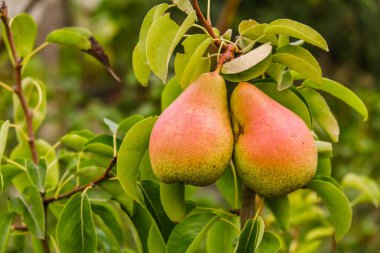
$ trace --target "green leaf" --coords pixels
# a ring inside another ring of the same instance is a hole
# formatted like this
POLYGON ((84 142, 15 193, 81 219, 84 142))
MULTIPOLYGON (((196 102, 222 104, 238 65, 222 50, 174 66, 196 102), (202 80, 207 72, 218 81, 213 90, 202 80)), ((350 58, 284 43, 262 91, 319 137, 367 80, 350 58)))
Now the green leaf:
POLYGON ((350 204, 347 198, 343 192, 335 184, 330 181, 332 179, 321 177, 316 178, 318 179, 314 179, 306 186, 310 189, 314 191, 321 197, 323 201, 326 205, 329 211, 331 216, 332 222, 335 228, 335 237, 336 241, 340 241, 350 229, 352 218, 352 212, 350 204))
POLYGON ((20 58, 25 58, 33 49, 37 33, 37 26, 32 16, 28 14, 23 13, 18 15, 11 19, 10 23, 10 27, 13 34, 13 39, 16 50, 20 58))
POLYGON ((170 15, 166 14, 158 18, 149 30, 147 38, 147 57, 149 65, 154 73, 163 81, 165 82, 166 80, 168 69, 168 65, 172 54, 175 48, 187 31, 196 20, 195 10, 188 15, 180 27, 174 21, 170 19, 170 15))
POLYGON ((179 223, 187 214, 185 198, 185 185, 181 183, 177 183, 169 184, 161 183, 160 188, 160 196, 163 208, 170 219, 171 220, 176 223, 179 223))
POLYGON ((196 34, 186 38, 182 44, 185 49, 185 54, 177 53, 175 61, 175 69, 176 75, 180 82, 181 87, 184 89, 196 79, 203 73, 210 71, 210 59, 202 57, 208 48, 212 41, 212 39, 204 35, 196 34))
POLYGON ((293 70, 297 71, 306 78, 310 79, 320 84, 322 76, 322 72, 318 62, 311 53, 307 50, 303 48, 290 45, 288 45, 277 49, 275 54, 272 57, 272 61, 279 63, 288 67, 293 70))
POLYGON ((170 0, 175 4, 176 4, 179 9, 188 14, 189 14, 194 10, 191 4, 190 0, 170 0))
POLYGON ((281 246, 279 239, 273 233, 269 232, 264 232, 264 234, 261 242, 258 247, 256 252, 259 253, 273 253, 278 252, 281 246))
POLYGON ((141 195, 139 193, 137 189, 137 181, 139 172, 138 170, 143 157, 145 153, 148 148, 150 135, 154 124, 158 117, 150 117, 141 121, 136 124, 129 130, 124 139, 122 143, 118 152, 117 169, 117 173, 121 184, 124 190, 132 199, 138 201, 136 202, 142 203, 141 195))
POLYGON ((166 251, 166 247, 165 242, 157 226, 153 223, 150 228, 149 231, 147 245, 148 243, 148 252, 151 253, 165 253, 166 251))
POLYGON ((110 159, 113 155, 113 137, 109 135, 102 134, 94 137, 86 142, 82 150, 85 151, 91 152, 109 157, 110 159))
POLYGON ((124 241, 123 233, 124 235, 123 230, 121 226, 121 222, 118 218, 118 215, 116 211, 109 203, 102 201, 91 201, 91 207, 92 211, 96 214, 102 219, 104 223, 110 230, 114 236, 118 241, 122 246, 124 241))
MULTIPOLYGON (((256 41, 261 43, 265 43, 269 42, 273 45, 278 45, 278 41, 276 36, 273 34, 265 34, 265 30, 268 25, 269 24, 264 23, 260 24, 255 24, 251 22, 252 23, 247 23, 242 25, 241 27, 239 24, 239 29, 243 30, 244 31, 240 33, 242 37, 249 39, 252 42, 256 41)), ((248 21, 249 22, 253 20, 248 21)))
POLYGON ((88 142, 88 140, 96 136, 95 135, 95 134, 87 130, 80 130, 78 131, 72 131, 63 136, 60 141, 61 143, 70 147, 78 151, 82 150, 84 145, 88 142))
POLYGON ((317 176, 331 177, 331 162, 330 158, 322 157, 318 157, 318 162, 316 176, 319 175, 317 176))
MULTIPOLYGON (((35 133, 41 125, 46 115, 46 94, 45 85, 41 81, 30 78, 25 78, 22 82, 22 86, 23 90, 26 100, 28 106, 33 109, 33 129, 35 133)), ((25 118, 23 110, 20 102, 17 96, 14 93, 13 98, 14 118, 15 124, 19 125, 26 133, 28 132, 25 118)), ((24 139, 23 138, 18 131, 18 140, 24 139)))
POLYGON ((135 124, 144 119, 145 118, 141 115, 137 114, 133 115, 132 115, 126 118, 120 122, 118 128, 117 132, 125 135, 135 124))
POLYGON ((154 221, 148 210, 136 202, 134 206, 134 208, 133 215, 131 215, 132 225, 135 227, 138 234, 139 239, 138 244, 138 248, 142 248, 142 250, 137 251, 140 252, 149 252, 148 249, 148 245, 149 235, 150 229, 154 221))
POLYGON ((280 84, 281 86, 283 75, 283 71, 285 68, 286 67, 282 65, 277 63, 272 62, 268 67, 266 71, 266 72, 269 76, 275 80, 279 87, 280 84))
POLYGON ((72 253, 74 248, 76 252, 89 253, 96 252, 97 241, 90 203, 88 198, 85 192, 81 193, 78 193, 72 196, 65 206, 58 221, 56 230, 58 246, 61 253, 72 253))
POLYGON ((144 19, 141 26, 139 36, 139 44, 138 42, 140 55, 144 63, 146 64, 148 63, 147 56, 147 37, 150 29, 152 25, 170 6, 166 3, 162 3, 162 4, 157 5, 150 9, 144 18, 144 19))
POLYGON ((351 107, 355 110, 362 116, 365 122, 368 118, 368 112, 366 107, 360 98, 356 94, 346 87, 339 83, 335 81, 331 80, 327 78, 322 78, 322 82, 320 84, 316 83, 311 80, 307 80, 303 82, 302 86, 307 87, 326 92, 335 97, 339 99, 351 107))
POLYGON ((46 163, 44 159, 41 159, 38 165, 34 164, 33 162, 29 160, 25 160, 25 165, 28 177, 32 183, 36 188, 39 192, 43 193, 45 190, 46 176, 46 172, 47 168, 46 167, 46 163))
POLYGON ((90 31, 84 28, 80 27, 65 27, 67 28, 63 28, 55 30, 48 34, 46 41, 50 43, 58 44, 68 46, 72 46, 82 50, 87 50, 91 49, 91 43, 89 39, 92 35, 90 31))
MULTIPOLYGON (((5 148, 8 136, 9 126, 9 121, 7 120, 1 125, 0 132, 0 193, 3 191, 4 187, 4 180, 1 167, 1 161, 5 148)), ((0 252, 1 253, 1 250, 0 252)))
POLYGON ((285 35, 303 40, 324 50, 328 52, 328 46, 324 38, 316 31, 310 27, 301 23, 292 20, 286 19, 280 19, 272 22, 266 27, 265 32, 266 34, 272 33, 285 35))
POLYGON ((320 141, 316 140, 318 141, 315 141, 317 148, 318 152, 318 156, 321 157, 325 157, 329 158, 333 157, 333 151, 332 144, 328 142, 320 141))
POLYGON ((251 219, 246 223, 239 237, 238 245, 236 253, 245 253, 256 252, 257 249, 262 239, 264 233, 265 225, 263 220, 259 215, 255 220, 251 219))
MULTIPOLYGON (((239 235, 239 230, 223 220, 218 220, 209 230, 207 234, 207 240, 206 244, 207 248, 207 253, 232 253, 236 251, 234 250, 236 241, 239 235)), ((230 219, 230 222, 236 225, 239 219, 234 219, 232 222, 230 219)))
POLYGON ((293 84, 293 80, 291 75, 289 71, 287 70, 282 73, 282 78, 280 84, 278 86, 278 90, 281 91, 286 89, 292 86, 293 84))
POLYGON ((167 243, 167 253, 189 253, 196 252, 197 248, 203 237, 214 223, 220 218, 212 213, 198 213, 188 217, 175 227, 172 232, 167 243))
POLYGON ((148 180, 144 180, 139 184, 144 197, 145 205, 151 214, 160 230, 163 237, 166 242, 174 226, 174 223, 170 221, 169 217, 168 217, 163 208, 160 197, 160 188, 159 184, 153 181, 148 180))
POLYGON ((240 205, 242 193, 241 190, 242 189, 241 184, 240 178, 236 175, 237 185, 237 192, 235 192, 235 188, 234 175, 233 169, 231 165, 229 165, 222 176, 215 182, 216 186, 221 194, 227 202, 228 203, 230 208, 234 209, 238 209, 240 205))
POLYGON ((137 80, 142 86, 147 87, 151 71, 149 65, 143 60, 139 43, 135 46, 132 57, 132 64, 134 73, 137 80))
POLYGON ((258 82, 254 84, 273 99, 298 115, 306 124, 311 129, 311 117, 308 109, 304 102, 292 91, 289 89, 278 91, 276 83, 263 83, 258 82))
POLYGON ((339 136, 340 132, 338 123, 331 111, 328 105, 322 95, 312 89, 308 88, 303 88, 298 90, 307 102, 310 111, 313 117, 318 123, 321 128, 325 131, 332 142, 339 142, 339 136))
POLYGON ((1 214, 0 217, 0 253, 4 253, 7 247, 8 239, 11 230, 11 226, 13 218, 13 214, 5 213, 7 214, 1 214))
POLYGON ((183 90, 178 81, 176 77, 173 77, 165 86, 165 87, 161 95, 161 110, 164 111, 183 91, 183 90))
POLYGON ((22 196, 15 198, 10 200, 9 205, 9 210, 18 214, 22 216, 24 222, 27 226, 30 232, 39 239, 43 239, 45 235, 45 215, 44 208, 41 196, 39 192, 37 191, 35 187, 31 187, 29 186, 23 191, 22 196))
POLYGON ((223 65, 221 69, 221 73, 224 74, 235 74, 243 72, 255 66, 261 62, 265 59, 271 54, 272 46, 269 44, 263 44, 257 48, 247 53, 224 64, 223 65))
MULTIPOLYGON (((342 181, 342 187, 347 188, 352 188, 357 190, 363 194, 364 196, 368 197, 371 202, 377 207, 379 206, 380 194, 380 190, 378 186, 375 181, 368 177, 351 173, 347 173, 344 177, 342 181)), ((354 200, 353 203, 355 203, 362 198, 364 197, 359 195, 358 199, 354 200)))
POLYGON ((112 134, 116 134, 118 128, 118 124, 115 122, 109 119, 105 118, 103 118, 103 122, 107 125, 112 134))
POLYGON ((290 204, 289 200, 287 196, 282 196, 284 197, 269 199, 265 199, 265 201, 267 205, 271 211, 280 227, 285 231, 289 230, 290 220, 290 204))

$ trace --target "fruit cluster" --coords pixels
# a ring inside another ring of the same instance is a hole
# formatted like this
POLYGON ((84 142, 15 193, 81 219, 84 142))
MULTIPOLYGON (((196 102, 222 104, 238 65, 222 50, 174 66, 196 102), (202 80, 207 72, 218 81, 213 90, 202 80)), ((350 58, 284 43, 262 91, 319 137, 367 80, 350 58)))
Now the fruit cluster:
POLYGON ((311 130, 307 127, 303 120, 294 113, 272 99, 259 89, 250 83, 244 82, 239 83, 233 92, 229 104, 227 100, 227 91, 224 79, 216 72, 204 73, 186 89, 161 115, 154 126, 150 139, 149 150, 153 171, 159 180, 165 183, 172 183, 179 182, 199 186, 203 186, 211 184, 221 177, 232 158, 238 173, 244 184, 262 196, 271 198, 283 196, 306 185, 316 173, 317 163, 317 150, 311 130))

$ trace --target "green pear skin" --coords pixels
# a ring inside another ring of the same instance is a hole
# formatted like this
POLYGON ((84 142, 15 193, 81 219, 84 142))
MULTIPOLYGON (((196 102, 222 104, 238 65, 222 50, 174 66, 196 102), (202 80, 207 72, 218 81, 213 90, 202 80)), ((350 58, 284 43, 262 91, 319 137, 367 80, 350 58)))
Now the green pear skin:
POLYGON ((244 183, 255 192, 264 197, 274 198, 286 195, 304 186, 312 179, 316 172, 317 164, 317 149, 311 132, 301 118, 294 113, 275 101, 255 86, 245 82, 241 82, 237 86, 233 92, 230 105, 231 109, 233 128, 235 138, 234 161, 236 168, 244 183))
POLYGON ((227 99, 227 92, 224 79, 215 72, 203 74, 191 84, 187 88, 159 117, 152 130, 149 146, 149 151, 153 172, 159 180, 165 183, 171 183, 180 182, 197 186, 204 186, 214 183, 224 172, 232 157, 233 147, 233 135, 229 115, 227 99))

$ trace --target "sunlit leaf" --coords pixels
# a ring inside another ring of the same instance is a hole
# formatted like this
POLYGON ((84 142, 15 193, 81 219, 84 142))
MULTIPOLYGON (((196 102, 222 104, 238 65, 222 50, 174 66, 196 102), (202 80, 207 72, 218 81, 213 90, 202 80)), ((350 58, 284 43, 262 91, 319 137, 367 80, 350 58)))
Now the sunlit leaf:
POLYGON ((329 51, 328 46, 324 38, 316 31, 310 27, 306 25, 292 20, 286 19, 281 19, 271 22, 266 28, 264 33, 270 33, 281 34, 300 39, 305 41, 311 44, 319 47, 324 50, 329 51))
POLYGON ((133 52, 132 63, 133 68, 135 76, 137 80, 142 86, 147 87, 151 71, 150 68, 147 63, 145 63, 142 57, 140 49, 139 42, 135 47, 133 52))
MULTIPOLYGON (((362 175, 358 175, 353 173, 349 173, 344 176, 344 177, 342 181, 342 187, 347 188, 351 188, 355 189, 359 191, 364 195, 368 197, 369 197, 370 201, 377 207, 379 205, 380 195, 380 191, 379 187, 374 180, 368 177, 362 175)), ((358 201, 361 197, 359 195, 358 199, 353 201, 354 203, 358 201)))
POLYGON ((126 193, 133 199, 141 203, 142 203, 141 196, 138 191, 137 184, 138 175, 139 171, 138 170, 143 157, 145 153, 148 148, 149 140, 152 129, 157 117, 151 117, 143 120, 134 125, 128 132, 125 137, 122 143, 118 152, 117 169, 118 176, 121 184, 126 193))
POLYGON ((40 194, 35 187, 28 187, 22 192, 22 196, 15 198, 11 199, 9 203, 9 210, 18 214, 22 216, 24 222, 27 226, 30 232, 39 239, 43 239, 45 235, 45 214, 42 199, 40 194))
POLYGON ((195 12, 191 12, 186 18, 183 23, 179 26, 171 19, 169 14, 165 14, 157 19, 153 24, 149 31, 147 38, 147 57, 149 65, 154 73, 163 81, 165 82, 166 80, 168 69, 168 65, 172 54, 175 48, 187 31, 196 20, 196 16, 195 12))
POLYGON ((252 42, 255 41, 262 43, 266 43, 269 42, 273 45, 278 45, 278 41, 275 35, 273 34, 267 34, 266 35, 265 30, 268 25, 269 24, 264 23, 260 24, 254 24, 251 22, 238 27, 244 31, 240 33, 243 37, 251 40, 252 42))
POLYGON ((34 45, 37 33, 37 26, 32 16, 28 14, 23 13, 18 15, 11 19, 10 23, 10 27, 13 35, 13 41, 17 52, 19 57, 24 58, 33 50, 34 45))
POLYGON ((71 197, 65 206, 58 221, 56 232, 59 249, 61 253, 72 253, 74 248, 76 252, 89 253, 95 253, 96 249, 97 241, 94 223, 93 221, 92 212, 89 200, 85 193, 77 193, 71 197))
POLYGON ((316 140, 318 141, 315 141, 317 148, 318 152, 318 156, 321 157, 325 157, 329 158, 333 157, 333 151, 332 144, 328 142, 320 141, 316 140))
POLYGON ((282 73, 282 78, 280 84, 278 86, 278 90, 281 91, 286 89, 292 86, 293 84, 293 80, 291 75, 289 71, 287 70, 282 73))
POLYGON ((321 197, 323 201, 326 205, 329 211, 331 216, 332 222, 335 228, 335 237, 336 241, 340 241, 347 233, 351 226, 352 216, 352 212, 350 204, 347 198, 343 192, 335 184, 331 182, 331 178, 318 177, 318 178, 312 180, 307 186, 310 189, 314 191, 321 197))
POLYGON ((46 176, 46 172, 47 168, 46 167, 46 163, 44 159, 41 159, 38 165, 29 160, 26 160, 25 169, 26 167, 27 174, 32 183, 36 188, 39 192, 43 193, 45 190, 46 176))
POLYGON ((188 14, 189 14, 194 10, 191 4, 190 0, 170 0, 175 4, 176 4, 179 9, 187 13, 188 14))
POLYGON ((92 33, 88 30, 84 28, 80 27, 66 27, 59 29, 55 30, 48 34, 47 38, 46 36, 46 41, 50 43, 58 44, 68 46, 73 46, 78 48, 82 50, 89 50, 91 47, 91 43, 89 39, 92 35, 92 33))
POLYGON ((225 74, 221 73, 222 77, 227 80, 233 82, 239 82, 248 81, 260 76, 261 75, 265 72, 271 62, 271 55, 269 55, 269 56, 259 63, 251 68, 242 72, 234 74, 225 74))
POLYGON ((288 45, 277 49, 275 54, 272 57, 272 61, 279 63, 288 67, 293 70, 297 71, 306 78, 310 79, 318 83, 321 83, 322 72, 318 62, 311 53, 307 50, 303 48, 290 45, 288 45))
POLYGON ((3 123, 2 124, 0 130, 0 194, 3 190, 4 186, 4 179, 1 168, 1 161, 5 148, 8 136, 9 126, 9 122, 8 120, 3 123))
POLYGON ((144 117, 143 116, 138 114, 134 114, 122 120, 119 124, 118 129, 118 133, 121 133, 125 135, 136 123, 144 119, 144 117))
POLYGON ((307 80, 303 82, 302 86, 307 87, 326 92, 335 97, 339 99, 351 107, 355 110, 362 116, 364 121, 368 119, 368 112, 366 107, 360 98, 356 94, 346 87, 339 83, 335 81, 331 80, 327 78, 322 78, 322 82, 320 84, 316 83, 311 80, 307 80))
POLYGON ((169 239, 167 243, 167 253, 187 253, 196 252, 201 241, 209 229, 219 218, 219 217, 212 213, 198 213, 188 217, 175 227, 170 235, 169 239))
POLYGON ((263 220, 259 215, 255 220, 251 219, 246 223, 239 237, 238 245, 236 253, 243 253, 256 252, 257 249, 259 245, 263 238, 265 225, 263 220))
POLYGON ((115 134, 116 133, 118 128, 118 124, 115 122, 109 119, 105 118, 104 117, 103 121, 108 127, 112 134, 115 134))

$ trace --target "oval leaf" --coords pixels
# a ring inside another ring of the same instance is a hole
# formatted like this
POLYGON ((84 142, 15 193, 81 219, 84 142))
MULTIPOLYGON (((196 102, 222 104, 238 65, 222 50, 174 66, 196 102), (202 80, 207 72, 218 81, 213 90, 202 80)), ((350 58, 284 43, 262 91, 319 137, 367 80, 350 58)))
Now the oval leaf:
POLYGON ((68 27, 64 28, 52 31, 47 37, 46 40, 47 42, 57 44, 76 47, 82 50, 87 50, 91 49, 91 44, 90 40, 89 40, 92 35, 90 31, 84 28, 80 27, 68 27))
POLYGON ((326 92, 335 97, 339 99, 351 107, 355 110, 362 116, 365 122, 368 118, 368 112, 366 107, 360 98, 356 94, 346 87, 339 83, 335 81, 331 80, 327 78, 322 78, 322 82, 320 84, 316 83, 311 80, 307 80, 303 82, 302 86, 307 87, 326 92))
POLYGON ((160 188, 160 194, 162 205, 165 211, 168 216, 173 222, 178 223, 187 215, 185 197, 185 188, 184 184, 180 183, 169 184, 161 183, 160 188))
POLYGON ((306 78, 310 79, 320 84, 322 76, 322 72, 318 62, 311 53, 307 50, 303 48, 296 46, 288 45, 277 49, 275 54, 273 56, 271 61, 276 62, 286 66, 293 70, 297 71, 306 78))
POLYGON ((281 246, 279 239, 272 233, 270 232, 264 232, 264 234, 262 240, 257 249, 256 253, 273 253, 278 252, 281 246))
POLYGON ((154 73, 165 83, 167 75, 168 69, 168 65, 172 54, 175 48, 187 31, 196 20, 196 15, 194 10, 187 17, 184 21, 180 27, 171 19, 169 14, 166 14, 158 18, 149 30, 147 38, 147 57, 149 65, 154 73))
POLYGON ((272 33, 285 35, 303 40, 324 50, 329 51, 328 46, 324 38, 316 31, 312 28, 306 25, 292 20, 286 19, 280 19, 272 22, 265 28, 265 33, 272 33))
MULTIPOLYGON (((8 136, 9 128, 10 124, 9 120, 6 121, 2 123, 0 130, 0 160, 1 160, 4 153, 7 140, 8 136)), ((1 167, 1 162, 0 165, 1 167)))
POLYGON ((178 8, 184 12, 188 13, 189 14, 194 10, 190 2, 190 0, 172 0, 173 3, 177 5, 178 8))
POLYGON ((172 232, 169 238, 167 245, 167 253, 188 253, 195 252, 199 244, 203 237, 207 232, 210 227, 220 218, 212 213, 198 213, 188 217, 175 227, 172 232))
POLYGON ((13 214, 1 214, 0 217, 0 253, 4 253, 6 249, 9 235, 13 218, 13 214))
POLYGON ((87 253, 95 253, 96 251, 97 241, 90 203, 86 194, 84 193, 79 193, 72 196, 65 206, 58 221, 56 232, 58 245, 61 253, 72 253, 74 248, 76 252, 87 253))
POLYGON ((221 73, 224 74, 235 74, 243 72, 251 68, 261 62, 269 56, 273 47, 269 44, 264 44, 253 50, 231 61, 224 64, 223 65, 221 69, 221 73))
POLYGON ((331 218, 335 228, 335 237, 336 241, 340 241, 350 229, 352 218, 352 210, 349 202, 342 190, 337 187, 334 183, 330 182, 330 178, 319 177, 316 179, 314 179, 306 186, 310 189, 316 192, 320 196, 330 212, 331 218))
POLYGON ((265 199, 265 201, 267 205, 273 214, 277 222, 281 228, 285 231, 289 230, 290 220, 290 204, 289 200, 287 196, 283 196, 283 197, 271 199, 265 199))
MULTIPOLYGON (((359 191, 364 195, 368 197, 376 207, 379 205, 380 195, 380 190, 378 186, 375 181, 368 177, 351 173, 347 173, 344 177, 342 181, 342 187, 347 188, 351 188, 355 189, 359 191)), ((354 199, 354 203, 356 202, 354 199)))
POLYGON ((158 117, 151 117, 141 121, 136 124, 129 130, 124 139, 122 143, 118 152, 117 169, 117 173, 121 184, 125 192, 133 199, 141 203, 143 202, 137 189, 138 170, 141 162, 145 153, 148 148, 150 135, 154 124, 158 117))
POLYGON ((265 225, 263 220, 259 215, 255 220, 251 219, 246 223, 241 233, 239 238, 238 245, 236 253, 245 253, 256 252, 257 249, 262 239, 264 233, 265 225))
POLYGON ((16 16, 10 21, 10 27, 13 34, 13 41, 17 52, 19 57, 24 58, 33 50, 34 45, 37 34, 37 26, 32 16, 28 14, 23 13, 16 16))
MULTIPOLYGON (((218 220, 209 230, 207 234, 207 253, 235 253, 235 244, 237 239, 240 232, 238 228, 233 227, 233 225, 222 220, 218 220)), ((236 224, 239 220, 235 218, 234 220, 229 222, 236 224)))
POLYGON ((149 253, 164 253, 166 252, 166 248, 165 241, 164 241, 160 232, 156 225, 156 224, 153 223, 150 228, 148 236, 148 241, 147 241, 149 253))
POLYGON ((135 46, 133 53, 132 60, 132 65, 135 76, 137 80, 142 86, 147 87, 151 71, 150 68, 143 60, 139 43, 135 46))
POLYGON ((183 91, 183 90, 178 81, 176 77, 173 77, 165 86, 165 87, 161 95, 161 109, 162 111, 166 109, 183 91))

